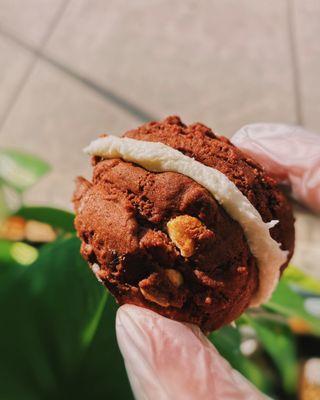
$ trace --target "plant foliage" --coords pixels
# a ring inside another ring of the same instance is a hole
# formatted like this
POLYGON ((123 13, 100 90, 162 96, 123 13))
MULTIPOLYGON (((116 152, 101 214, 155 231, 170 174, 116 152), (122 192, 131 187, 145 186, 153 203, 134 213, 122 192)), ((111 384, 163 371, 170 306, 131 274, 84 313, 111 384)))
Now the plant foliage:
MULTIPOLYGON (((22 204, 18 211, 10 208, 5 193, 8 187, 19 196, 50 170, 48 164, 36 157, 13 150, 0 150, 0 220, 13 213, 27 220, 33 220, 50 225, 58 234, 56 241, 45 245, 0 239, 0 313, 1 317, 0 338, 0 399, 14 400, 71 399, 133 399, 121 355, 116 342, 114 325, 117 306, 113 299, 97 281, 79 254, 80 243, 75 234, 72 213, 51 207, 29 206, 22 204)), ((237 369, 261 390, 275 398, 291 398, 297 390, 299 362, 298 349, 298 336, 292 328, 292 320, 299 321, 310 336, 320 337, 320 319, 309 311, 305 302, 310 298, 315 299, 320 293, 320 283, 296 268, 289 266, 272 298, 264 307, 247 311, 234 326, 226 326, 208 336, 220 353, 237 369), (246 332, 250 332, 250 340, 254 340, 258 349, 250 356, 244 354, 242 347, 248 338, 246 332)))

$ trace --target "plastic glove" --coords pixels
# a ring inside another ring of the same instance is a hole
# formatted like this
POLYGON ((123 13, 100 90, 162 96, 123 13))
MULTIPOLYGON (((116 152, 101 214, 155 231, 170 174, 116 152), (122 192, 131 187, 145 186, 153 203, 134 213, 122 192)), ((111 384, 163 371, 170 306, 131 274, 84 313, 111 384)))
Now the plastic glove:
POLYGON ((242 128, 232 137, 231 141, 254 159, 261 163, 268 172, 280 181, 290 184, 293 196, 299 201, 303 203, 316 212, 320 212, 320 135, 306 130, 301 127, 281 124, 260 123, 247 125, 242 128))
POLYGON ((116 323, 117 337, 120 349, 124 358, 127 371, 131 386, 136 398, 140 400, 260 400, 267 399, 241 375, 230 366, 221 356, 197 326, 182 323, 165 318, 152 311, 131 305, 124 305, 118 309, 116 323))
MULTIPOLYGON (((130 305, 124 305, 118 310, 116 324, 118 342, 122 353, 135 397, 139 400, 256 400, 267 399, 222 358, 214 347, 202 333, 198 327, 170 320, 151 311, 130 305)), ((320 211, 320 137, 299 127, 276 124, 252 124, 240 129, 231 141, 262 164, 276 178, 291 184, 294 196, 315 210, 320 211)))

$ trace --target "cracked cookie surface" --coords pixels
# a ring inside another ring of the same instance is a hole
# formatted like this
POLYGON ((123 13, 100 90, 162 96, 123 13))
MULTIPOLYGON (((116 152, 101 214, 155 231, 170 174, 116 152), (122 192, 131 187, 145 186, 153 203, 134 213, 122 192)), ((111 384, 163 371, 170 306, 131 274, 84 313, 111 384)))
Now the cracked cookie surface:
MULTIPOLYGON (((117 159, 109 160, 93 157, 93 182, 78 178, 74 199, 76 214, 76 228, 82 241, 81 253, 91 266, 97 276, 114 295, 120 304, 130 303, 149 308, 171 318, 197 324, 205 331, 210 331, 237 318, 248 305, 259 284, 256 261, 249 249, 241 226, 230 217, 205 188, 184 175, 171 172, 153 173, 134 164, 117 159)), ((246 157, 225 139, 216 137, 212 131, 200 124, 187 127, 176 117, 170 117, 161 123, 149 123, 125 135, 140 140, 163 142, 208 165, 218 169, 229 177, 256 207, 264 220, 279 219, 280 223, 271 230, 272 236, 291 252, 293 248, 293 222, 290 206, 271 178, 267 177, 261 167, 246 157)))

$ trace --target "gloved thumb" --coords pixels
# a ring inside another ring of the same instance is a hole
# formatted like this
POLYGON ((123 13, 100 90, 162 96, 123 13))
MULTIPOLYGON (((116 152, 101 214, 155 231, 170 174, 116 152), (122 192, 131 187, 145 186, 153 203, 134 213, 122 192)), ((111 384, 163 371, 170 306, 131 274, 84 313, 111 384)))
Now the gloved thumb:
POLYGON ((230 366, 227 361, 222 358, 214 347, 196 326, 182 323, 165 318, 149 310, 131 305, 124 305, 118 310, 116 322, 117 337, 120 349, 124 358, 127 371, 132 388, 136 398, 140 400, 240 400, 261 400, 266 398, 241 375, 230 366))

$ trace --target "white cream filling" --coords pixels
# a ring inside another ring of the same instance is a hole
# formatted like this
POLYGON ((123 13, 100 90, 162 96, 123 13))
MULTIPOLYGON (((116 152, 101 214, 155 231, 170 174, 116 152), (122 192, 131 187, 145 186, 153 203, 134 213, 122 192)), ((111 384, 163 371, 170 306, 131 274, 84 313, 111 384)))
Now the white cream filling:
POLYGON ((278 221, 272 221, 264 223, 259 213, 246 197, 242 193, 223 173, 211 167, 205 165, 162 143, 142 141, 128 138, 123 138, 112 136, 107 136, 93 141, 84 151, 88 154, 109 158, 120 158, 126 161, 133 162, 148 170, 155 172, 162 172, 169 171, 186 175, 207 189, 212 195, 223 207, 231 217, 239 223, 242 227, 252 253, 257 260, 259 271, 259 287, 250 304, 252 306, 258 306, 269 300, 279 280, 281 266, 286 261, 288 252, 280 249, 280 244, 271 237, 269 229, 275 225, 278 221))

